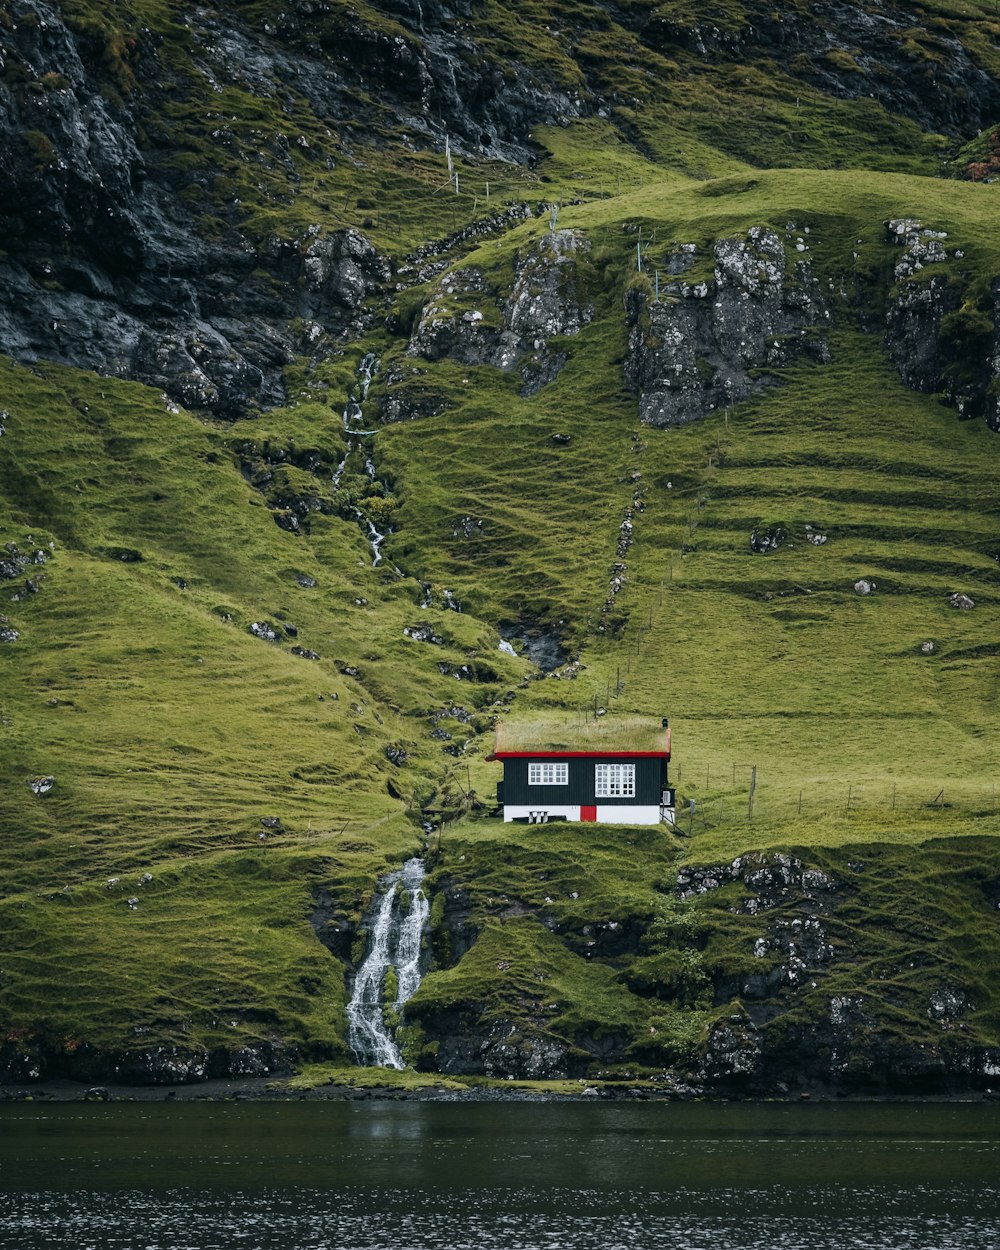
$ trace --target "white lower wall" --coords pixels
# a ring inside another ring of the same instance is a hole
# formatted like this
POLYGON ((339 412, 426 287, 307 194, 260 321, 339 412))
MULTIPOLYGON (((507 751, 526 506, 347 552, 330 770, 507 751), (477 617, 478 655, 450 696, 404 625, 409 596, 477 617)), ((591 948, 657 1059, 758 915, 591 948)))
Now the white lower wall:
POLYGON ((652 805, 633 806, 615 805, 597 806, 597 817, 598 823, 632 824, 659 824, 661 817, 659 804, 652 805))
MULTIPOLYGON (((632 824, 658 824, 661 820, 661 809, 659 804, 630 806, 620 805, 597 805, 596 814, 598 823, 632 824)), ((504 821, 509 823, 516 819, 530 818, 533 812, 546 811, 550 819, 563 816, 567 821, 580 822, 580 805, 570 805, 539 807, 516 805, 504 805, 504 821)))

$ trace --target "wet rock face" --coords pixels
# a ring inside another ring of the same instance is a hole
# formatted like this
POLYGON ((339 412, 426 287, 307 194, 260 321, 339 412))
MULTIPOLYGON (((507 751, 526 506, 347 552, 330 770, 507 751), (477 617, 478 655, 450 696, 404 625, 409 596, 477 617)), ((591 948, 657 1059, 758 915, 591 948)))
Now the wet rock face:
MULTIPOLYGON (((712 279, 661 283, 661 298, 657 301, 648 286, 634 285, 628 292, 629 349, 625 367, 626 382, 638 393, 641 419, 647 424, 663 427, 682 425, 739 402, 774 382, 756 371, 784 366, 804 356, 820 362, 829 359, 824 330, 831 318, 808 260, 790 260, 781 239, 773 230, 758 226, 741 235, 716 241, 712 279)), ((676 253, 671 267, 680 274, 692 267, 696 256, 688 247, 676 253)))
POLYGON ((512 1078, 534 1080, 557 1079, 568 1076, 568 1055, 566 1047, 554 1038, 543 1034, 525 1033, 514 1024, 499 1022, 481 1046, 482 1072, 495 1079, 512 1078))
POLYGON ((703 1056, 699 1079, 716 1085, 742 1084, 752 1079, 757 1073, 761 1065, 762 1047, 760 1034, 750 1018, 744 1012, 736 1012, 732 1017, 719 1021, 711 1030, 703 1056))
POLYGON ((517 643, 522 653, 543 672, 549 673, 565 665, 570 657, 562 641, 558 627, 529 616, 524 616, 520 620, 501 624, 500 631, 502 638, 509 643, 517 643))
POLYGON ((676 20, 657 11, 642 24, 645 43, 671 51, 677 48, 711 63, 764 61, 781 64, 786 72, 838 98, 874 97, 891 112, 910 117, 927 130, 969 135, 994 121, 1000 110, 1000 86, 947 31, 922 27, 920 43, 913 42, 914 10, 888 0, 875 7, 832 0, 801 11, 760 3, 750 3, 740 24, 728 27, 717 21, 696 22, 676 20))
MULTIPOLYGON (((0 84, 0 166, 18 188, 17 196, 4 195, 0 208, 0 229, 7 240, 42 241, 61 246, 68 240, 82 243, 110 271, 120 271, 144 259, 150 242, 139 205, 145 170, 127 111, 110 103, 93 85, 87 47, 69 31, 56 8, 45 3, 14 2, 3 36, 3 56, 9 71, 0 84), (17 91, 15 68, 42 90, 17 91)), ((121 52, 119 73, 130 75, 142 70, 148 50, 133 39, 121 52)))
POLYGON ((0 1083, 61 1079, 143 1086, 151 1086, 198 1082, 215 1078, 262 1076, 288 1072, 296 1053, 278 1043, 259 1043, 229 1050, 184 1049, 165 1045, 133 1050, 103 1050, 84 1043, 72 1051, 37 1040, 29 1043, 4 1042, 0 1047, 0 1083))
MULTIPOLYGON (((162 388, 176 402, 232 420, 285 399, 280 371, 295 358, 299 318, 309 318, 317 336, 339 335, 360 317, 362 304, 390 275, 386 264, 362 233, 349 229, 324 238, 316 224, 300 239, 270 239, 256 246, 234 231, 223 242, 207 240, 179 192, 192 178, 211 179, 211 169, 181 179, 170 165, 171 136, 159 117, 158 92, 172 73, 160 59, 157 37, 145 29, 111 46, 102 30, 71 26, 52 4, 15 2, 0 37, 0 167, 7 190, 0 200, 0 229, 7 253, 0 261, 0 342, 20 361, 49 359, 101 373, 131 377, 162 388), (156 135, 156 157, 140 152, 139 134, 156 135)), ((230 81, 292 78, 298 72, 276 46, 218 28, 211 50, 230 81)), ((220 129, 215 142, 233 143, 233 135, 220 129)), ((202 11, 199 20, 212 26, 211 16, 202 11)))
POLYGON ((328 318, 339 311, 354 312, 390 278, 389 266, 366 237, 358 230, 350 228, 330 237, 318 239, 307 246, 304 255, 304 291, 302 299, 303 314, 315 319, 328 318))

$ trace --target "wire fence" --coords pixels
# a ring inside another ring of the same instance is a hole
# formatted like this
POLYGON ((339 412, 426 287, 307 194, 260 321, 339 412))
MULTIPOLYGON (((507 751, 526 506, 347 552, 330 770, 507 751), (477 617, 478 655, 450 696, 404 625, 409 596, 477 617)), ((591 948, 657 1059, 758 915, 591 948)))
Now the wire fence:
POLYGON ((808 820, 839 814, 945 813, 951 811, 980 816, 1000 813, 1000 787, 998 783, 964 779, 923 781, 911 778, 897 780, 892 778, 824 780, 797 787, 785 778, 770 780, 756 764, 700 765, 690 760, 679 760, 671 766, 671 781, 676 789, 676 821, 681 832, 697 832, 727 822, 802 818, 808 820))

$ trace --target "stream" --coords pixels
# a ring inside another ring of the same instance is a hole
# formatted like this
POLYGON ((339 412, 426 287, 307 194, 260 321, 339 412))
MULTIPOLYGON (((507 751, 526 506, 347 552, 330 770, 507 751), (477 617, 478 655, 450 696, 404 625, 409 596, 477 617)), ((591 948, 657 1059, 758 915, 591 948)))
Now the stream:
MULTIPOLYGON (((372 382, 378 370, 379 357, 370 351, 363 356, 358 366, 355 386, 347 400, 342 416, 343 427, 348 436, 347 448, 331 479, 334 488, 338 488, 351 455, 362 450, 361 438, 374 435, 377 431, 359 428, 364 419, 363 409, 372 382)), ((350 511, 366 534, 372 553, 372 566, 377 567, 382 561, 382 547, 391 530, 381 532, 360 507, 352 506, 350 511)), ((372 455, 369 451, 364 458, 364 470, 370 481, 375 482, 379 480, 372 455)))
POLYGON ((421 945, 430 910, 428 901, 421 887, 425 874, 424 861, 413 857, 403 867, 380 879, 369 922, 369 936, 366 954, 356 976, 351 998, 346 1010, 348 1021, 348 1042, 357 1062, 363 1066, 377 1066, 402 1069, 406 1066, 385 1017, 383 988, 387 972, 393 968, 398 989, 391 1005, 398 1011, 413 995, 421 982, 421 945), (409 904, 404 912, 404 892, 409 904))

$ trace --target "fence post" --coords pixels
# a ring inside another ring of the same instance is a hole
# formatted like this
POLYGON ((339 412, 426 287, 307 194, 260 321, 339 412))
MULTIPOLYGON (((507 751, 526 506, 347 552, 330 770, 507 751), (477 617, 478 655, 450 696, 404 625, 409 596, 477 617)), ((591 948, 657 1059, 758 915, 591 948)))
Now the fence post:
POLYGON ((755 793, 757 777, 757 769, 755 763, 752 767, 751 778, 748 800, 748 820, 752 820, 755 793))

